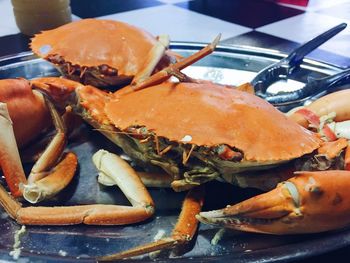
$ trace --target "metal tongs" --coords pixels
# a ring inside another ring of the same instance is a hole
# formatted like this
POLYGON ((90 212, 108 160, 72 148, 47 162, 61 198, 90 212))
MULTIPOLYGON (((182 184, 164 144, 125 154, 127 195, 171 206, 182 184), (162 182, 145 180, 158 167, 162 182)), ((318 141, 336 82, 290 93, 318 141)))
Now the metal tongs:
POLYGON ((261 97, 278 107, 286 106, 303 102, 309 97, 320 93, 336 86, 344 84, 350 77, 350 69, 345 70, 334 75, 318 79, 311 80, 302 88, 298 90, 289 92, 280 92, 276 94, 268 93, 267 88, 272 84, 280 80, 287 80, 290 75, 300 66, 305 56, 325 42, 346 28, 347 24, 345 22, 334 27, 309 41, 294 50, 285 58, 261 70, 250 83, 254 87, 256 95, 261 97))

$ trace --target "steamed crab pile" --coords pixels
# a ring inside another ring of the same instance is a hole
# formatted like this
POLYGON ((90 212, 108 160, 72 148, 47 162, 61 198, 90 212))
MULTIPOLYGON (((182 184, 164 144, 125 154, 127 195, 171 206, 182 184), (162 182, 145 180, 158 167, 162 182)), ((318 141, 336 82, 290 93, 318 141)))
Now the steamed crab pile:
POLYGON ((64 78, 53 78, 0 80, 0 126, 0 164, 11 194, 0 186, 0 203, 14 220, 21 224, 129 224, 143 221, 155 214, 155 205, 140 177, 154 185, 170 184, 175 191, 188 191, 178 222, 171 236, 131 250, 102 258, 107 261, 172 247, 189 241, 196 232, 198 221, 244 231, 278 234, 310 233, 327 231, 348 226, 350 222, 350 207, 348 186, 350 177, 349 116, 349 90, 340 91, 323 97, 311 104, 286 115, 280 112, 267 102, 241 87, 234 88, 191 78, 183 74, 180 70, 212 52, 218 40, 188 58, 183 58, 168 49, 169 40, 164 36, 154 37, 141 29, 116 21, 86 19, 38 34, 32 40, 31 47, 34 53, 58 67, 64 78), (67 127, 70 114, 77 114, 117 145, 139 166, 156 168, 164 172, 159 174, 138 174, 124 161, 115 154, 102 150, 94 155, 93 160, 99 172, 99 182, 108 185, 117 184, 133 206, 103 205, 99 204, 65 207, 22 206, 15 198, 23 197, 33 204, 56 195, 70 183, 77 167, 77 158, 74 153, 64 153, 67 137, 67 127), (201 212, 204 198, 204 184, 212 180, 219 180, 245 187, 275 188, 266 193, 216 211, 201 212), (39 156, 28 177, 24 174, 18 149, 31 143, 42 132, 53 126, 56 131, 54 138, 39 156), (127 85, 113 93, 98 88, 127 85), (277 173, 275 168, 282 164, 288 168, 277 173), (178 81, 168 79, 174 75, 178 81))

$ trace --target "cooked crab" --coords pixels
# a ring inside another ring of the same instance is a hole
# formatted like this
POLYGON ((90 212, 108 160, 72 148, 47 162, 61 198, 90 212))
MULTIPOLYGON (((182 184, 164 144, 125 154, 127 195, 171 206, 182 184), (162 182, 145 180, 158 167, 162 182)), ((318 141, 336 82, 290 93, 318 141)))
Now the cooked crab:
MULTIPOLYGON (((67 80, 55 78, 45 78, 32 81, 33 86, 47 94, 55 106, 62 109, 69 105, 90 124, 119 146, 139 165, 158 167, 173 177, 172 187, 176 190, 197 189, 188 196, 184 211, 171 237, 131 251, 102 259, 114 259, 174 246, 187 241, 192 237, 196 228, 195 213, 201 208, 203 191, 196 187, 210 180, 220 179, 246 186, 255 185, 254 180, 246 179, 239 173, 272 168, 276 166, 318 151, 330 159, 346 152, 345 163, 348 167, 349 152, 345 138, 329 143, 322 140, 318 133, 309 131, 277 110, 265 101, 249 93, 208 82, 182 83, 166 82, 146 88, 146 86, 168 77, 170 70, 166 69, 154 75, 140 86, 134 87, 127 87, 113 94, 67 80)), ((326 216, 329 212, 329 199, 324 197, 325 204, 316 211, 313 196, 308 197, 315 193, 312 189, 322 189, 321 193, 326 193, 332 197, 338 193, 345 199, 346 189, 335 193, 333 185, 327 180, 323 180, 325 172, 315 172, 295 177, 266 196, 247 201, 244 206, 236 205, 233 210, 228 208, 221 211, 199 213, 198 220, 246 230, 275 233, 292 233, 305 232, 305 222, 309 231, 325 231, 343 226, 349 223, 349 217, 344 217, 341 223, 329 218, 338 216, 336 212, 326 216), (255 224, 254 216, 263 219, 255 222, 266 222, 262 225, 255 224), (320 220, 322 216, 331 222, 325 224, 320 220), (294 212, 308 215, 296 217, 294 212), (277 192, 283 194, 277 198, 273 194, 277 192), (242 227, 248 221, 250 228, 242 227), (289 222, 293 222, 293 229, 289 228, 289 222), (308 184, 304 185, 306 175, 308 184), (299 185, 305 188, 299 190, 299 185)), ((347 119, 341 112, 349 112, 346 104, 333 103, 334 111, 339 112, 338 117, 347 119)), ((184 77, 176 71, 188 62, 181 61, 170 68, 179 76, 184 77)), ((107 180, 110 185, 118 181, 113 173, 107 180)), ((108 170, 109 162, 99 166, 103 174, 108 170)), ((338 96, 343 100, 349 96, 348 90, 338 96)), ((341 177, 350 176, 348 172, 335 171, 341 177)), ((342 178, 337 186, 348 189, 342 178)), ((338 211, 348 211, 347 202, 341 202, 344 209, 338 211)), ((324 106, 328 96, 320 104, 324 106)), ((312 108, 309 112, 318 112, 312 108)), ((294 114, 302 114, 302 110, 294 114)), ((314 114, 303 114, 309 116, 314 114)))
POLYGON ((91 19, 85 19, 67 24, 52 30, 44 31, 33 38, 31 44, 31 48, 35 54, 47 60, 57 66, 61 73, 68 78, 84 83, 94 85, 98 87, 104 87, 129 84, 130 82, 137 83, 141 82, 154 72, 163 68, 176 61, 180 56, 168 50, 169 40, 167 36, 163 35, 155 37, 141 29, 119 21, 91 19))

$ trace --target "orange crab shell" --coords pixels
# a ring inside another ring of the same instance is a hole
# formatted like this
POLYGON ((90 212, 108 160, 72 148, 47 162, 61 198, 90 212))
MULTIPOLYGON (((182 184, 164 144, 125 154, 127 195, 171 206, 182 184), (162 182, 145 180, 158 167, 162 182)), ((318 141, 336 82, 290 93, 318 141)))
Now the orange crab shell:
POLYGON ((73 22, 52 30, 44 31, 33 38, 31 44, 32 51, 44 59, 51 55, 59 55, 66 61, 74 65, 78 65, 81 67, 92 67, 102 65, 107 65, 118 70, 118 74, 132 76, 141 71, 143 68, 150 51, 158 40, 150 34, 138 28, 122 22, 108 20, 84 19, 79 21, 73 22))
POLYGON ((187 83, 172 83, 168 82, 135 92, 127 92, 123 89, 115 93, 115 99, 107 103, 105 107, 105 112, 110 120, 118 128, 123 130, 130 126, 137 125, 144 126, 153 131, 159 136, 165 137, 172 141, 209 146, 224 144, 235 147, 244 152, 245 160, 252 161, 272 161, 287 160, 299 157, 319 147, 321 141, 316 135, 293 122, 267 102, 258 97, 248 93, 210 83, 203 84, 187 83))

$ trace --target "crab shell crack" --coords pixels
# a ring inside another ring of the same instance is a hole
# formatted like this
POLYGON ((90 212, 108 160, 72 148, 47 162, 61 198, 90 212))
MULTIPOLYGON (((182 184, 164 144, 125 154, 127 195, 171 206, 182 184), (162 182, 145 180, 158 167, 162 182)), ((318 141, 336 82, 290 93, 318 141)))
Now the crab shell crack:
POLYGON ((244 161, 255 162, 276 162, 290 160, 311 152, 320 146, 320 139, 313 133, 293 122, 267 102, 256 96, 230 88, 210 83, 203 84, 189 83, 174 83, 168 82, 136 92, 128 92, 128 89, 123 89, 114 94, 115 98, 105 104, 105 112, 110 120, 118 129, 125 130, 131 126, 144 126, 158 136, 166 138, 171 141, 180 143, 184 137, 191 136, 190 143, 199 146, 213 146, 225 144, 244 152, 244 161))

